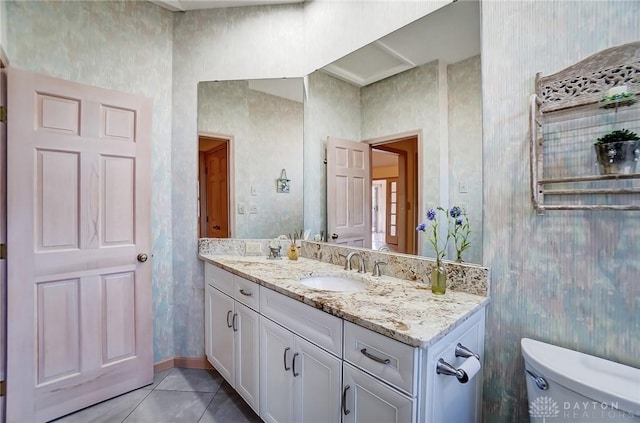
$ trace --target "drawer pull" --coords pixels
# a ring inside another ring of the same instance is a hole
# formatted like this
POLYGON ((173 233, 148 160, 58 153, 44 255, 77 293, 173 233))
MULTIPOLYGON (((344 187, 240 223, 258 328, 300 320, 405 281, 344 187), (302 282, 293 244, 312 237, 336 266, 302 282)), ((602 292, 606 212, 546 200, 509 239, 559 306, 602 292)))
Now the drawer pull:
POLYGON ((232 327, 232 323, 230 323, 230 320, 229 320, 232 313, 232 310, 229 310, 227 314, 227 320, 226 318, 227 325, 230 329, 232 327))
POLYGON ((298 353, 294 353, 292 363, 292 369, 293 375, 294 377, 299 376, 299 372, 298 374, 295 369, 296 357, 300 354, 298 353))
POLYGON ((373 355, 367 352, 366 348, 362 348, 360 352, 368 358, 379 363, 384 364, 388 364, 390 363, 390 359, 387 358, 385 359, 380 358, 373 355))
POLYGON ((252 292, 248 292, 243 289, 240 289, 239 291, 242 295, 249 296, 249 297, 252 296, 252 292))
POLYGON ((344 388, 342 398, 342 402, 343 414, 346 415, 350 414, 350 410, 348 408, 347 410, 346 402, 347 390, 351 389, 350 388, 350 385, 346 385, 344 388))
POLYGON ((287 351, 291 350, 289 349, 291 348, 287 347, 284 350, 283 358, 284 366, 284 370, 287 371, 291 369, 290 367, 287 367, 287 351))
POLYGON ((236 312, 233 316, 232 321, 232 327, 234 332, 237 332, 238 330, 237 325, 236 323, 238 314, 236 312))

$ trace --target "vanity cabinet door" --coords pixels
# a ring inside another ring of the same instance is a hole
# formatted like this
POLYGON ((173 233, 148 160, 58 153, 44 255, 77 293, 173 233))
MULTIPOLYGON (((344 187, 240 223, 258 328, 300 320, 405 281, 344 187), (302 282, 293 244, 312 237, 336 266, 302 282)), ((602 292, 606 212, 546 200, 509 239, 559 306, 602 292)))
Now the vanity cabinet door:
POLYGON ((233 329, 234 309, 234 300, 229 296, 212 287, 208 294, 207 302, 209 309, 209 332, 210 345, 207 357, 212 366, 233 386, 234 384, 233 376, 234 364, 234 333, 233 329))
POLYGON ((339 423, 341 417, 340 405, 341 397, 342 361, 315 345, 301 338, 296 336, 294 352, 295 358, 292 363, 292 370, 294 378, 294 422, 322 423, 339 423))
POLYGON ((260 418, 267 423, 288 423, 293 422, 293 386, 294 380, 292 376, 291 367, 293 359, 294 334, 266 318, 261 316, 260 321, 260 418))
POLYGON ((412 423, 415 413, 415 401, 362 371, 344 362, 343 369, 343 382, 342 403, 343 423, 412 423))
POLYGON ((240 303, 235 302, 235 311, 236 321, 231 323, 235 332, 235 370, 234 379, 235 383, 234 387, 236 390, 256 413, 259 413, 259 362, 260 324, 259 313, 240 303))

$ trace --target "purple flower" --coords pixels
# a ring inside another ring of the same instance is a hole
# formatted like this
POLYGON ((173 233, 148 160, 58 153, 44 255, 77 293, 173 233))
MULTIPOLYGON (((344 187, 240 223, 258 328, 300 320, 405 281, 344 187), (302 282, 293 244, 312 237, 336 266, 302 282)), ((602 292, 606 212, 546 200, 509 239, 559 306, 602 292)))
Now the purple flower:
POLYGON ((462 215, 462 210, 457 206, 455 206, 450 209, 449 213, 452 218, 456 218, 462 215))
POLYGON ((427 211, 426 215, 427 219, 431 221, 435 220, 436 216, 436 210, 432 208, 431 208, 427 211))
POLYGON ((458 218, 455 222, 456 226, 459 226, 463 224, 463 223, 462 219, 458 218))
POLYGON ((424 223, 420 223, 416 229, 418 231, 425 231, 426 227, 426 224, 424 223))

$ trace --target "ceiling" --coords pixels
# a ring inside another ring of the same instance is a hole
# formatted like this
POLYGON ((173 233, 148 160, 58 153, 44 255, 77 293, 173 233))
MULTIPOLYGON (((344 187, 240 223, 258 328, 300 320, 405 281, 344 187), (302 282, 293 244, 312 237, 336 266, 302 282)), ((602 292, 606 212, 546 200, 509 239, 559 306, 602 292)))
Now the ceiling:
POLYGON ((350 83, 362 87, 417 66, 439 59, 447 63, 454 63, 480 54, 480 16, 478 0, 458 0, 330 64, 325 66, 322 70, 350 83))
MULTIPOLYGON (((480 54, 480 11, 479 0, 457 0, 428 15, 377 40, 345 56, 326 66, 322 70, 340 79, 360 87, 365 86, 415 67, 439 59, 446 63, 454 63, 480 54)), ((299 3, 305 0, 149 0, 154 3, 173 11, 181 11, 216 8, 291 3, 299 3)), ((298 83, 293 80, 256 80, 250 88, 298 101, 303 97, 298 83)))
POLYGON ((148 0, 168 10, 181 12, 193 10, 219 8, 248 6, 281 4, 292 3, 299 3, 305 0, 148 0))

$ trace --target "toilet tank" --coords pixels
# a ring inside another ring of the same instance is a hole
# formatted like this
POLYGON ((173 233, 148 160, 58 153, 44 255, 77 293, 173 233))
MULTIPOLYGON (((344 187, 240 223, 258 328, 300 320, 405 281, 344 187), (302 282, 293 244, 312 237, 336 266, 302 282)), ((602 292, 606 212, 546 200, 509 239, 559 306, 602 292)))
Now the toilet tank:
POLYGON ((557 417, 556 421, 561 421, 640 422, 640 369, 523 337, 521 344, 525 364, 530 415, 532 421, 543 421, 547 417, 557 417), (548 386, 547 390, 539 389, 534 381, 535 376, 544 378, 548 386))

